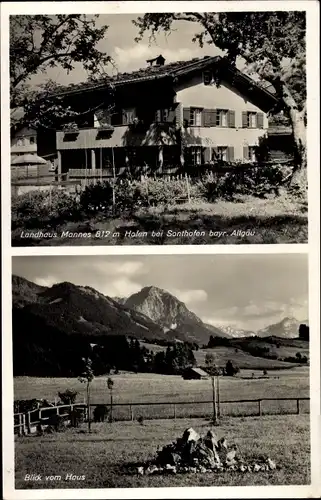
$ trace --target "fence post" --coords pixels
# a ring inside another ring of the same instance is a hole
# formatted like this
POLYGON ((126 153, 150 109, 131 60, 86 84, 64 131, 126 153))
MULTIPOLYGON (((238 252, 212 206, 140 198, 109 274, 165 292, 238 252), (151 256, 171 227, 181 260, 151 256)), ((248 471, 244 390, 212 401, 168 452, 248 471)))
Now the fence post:
POLYGON ((300 414, 300 400, 298 397, 297 402, 297 414, 300 414))
POLYGON ((134 415, 132 407, 132 405, 130 405, 130 413, 131 421, 135 420, 134 419, 134 415))
POLYGON ((174 412, 174 419, 176 419, 176 406, 175 402, 173 406, 174 412))
POLYGON ((26 415, 26 423, 27 433, 30 434, 31 432, 30 417, 30 413, 29 411, 26 415))
POLYGON ((262 415, 261 406, 261 402, 263 401, 259 400, 258 401, 258 406, 259 410, 257 411, 260 413, 258 413, 260 417, 262 415))
POLYGON ((22 434, 22 426, 23 418, 22 420, 23 415, 21 414, 20 413, 18 417, 19 419, 19 423, 18 421, 19 425, 18 430, 18 435, 21 436, 22 434))

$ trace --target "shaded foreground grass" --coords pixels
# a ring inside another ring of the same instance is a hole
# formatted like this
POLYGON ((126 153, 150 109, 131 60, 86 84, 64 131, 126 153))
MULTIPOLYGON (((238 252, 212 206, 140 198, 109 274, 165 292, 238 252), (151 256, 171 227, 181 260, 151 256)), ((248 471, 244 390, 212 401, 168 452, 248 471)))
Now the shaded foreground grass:
POLYGON ((131 245, 152 244, 156 245, 179 244, 233 244, 284 243, 307 243, 308 232, 307 221, 307 203, 286 198, 260 199, 252 197, 243 197, 237 202, 233 202, 220 200, 214 203, 195 203, 180 205, 152 207, 139 210, 132 214, 125 216, 111 218, 101 214, 93 218, 88 218, 81 223, 77 222, 71 222, 55 228, 45 227, 40 227, 29 232, 35 233, 39 231, 55 232, 57 236, 50 238, 33 238, 23 237, 23 227, 12 232, 12 245, 17 246, 48 245, 131 245), (64 230, 73 233, 90 233, 88 237, 61 237, 64 230), (137 236, 128 236, 129 231, 137 236), (185 235, 184 231, 188 231, 191 235, 185 235))
POLYGON ((284 416, 223 419, 220 426, 214 429, 219 437, 225 436, 230 444, 234 443, 238 445, 244 460, 254 461, 261 455, 266 455, 275 460, 280 469, 274 471, 253 473, 227 472, 223 473, 189 474, 170 476, 134 476, 126 474, 126 467, 146 462, 154 457, 158 447, 169 443, 181 435, 186 428, 191 426, 201 433, 206 432, 210 425, 205 419, 189 419, 154 421, 146 421, 143 426, 135 422, 121 422, 93 424, 92 433, 88 434, 85 427, 78 429, 67 429, 66 432, 38 437, 34 435, 16 438, 15 449, 15 480, 17 489, 44 488, 105 488, 202 486, 271 485, 308 484, 310 480, 309 416, 284 416), (25 481, 26 474, 40 474, 41 481, 25 481), (85 479, 65 480, 68 474, 85 477, 85 479), (62 477, 52 480, 45 480, 46 475, 62 477))

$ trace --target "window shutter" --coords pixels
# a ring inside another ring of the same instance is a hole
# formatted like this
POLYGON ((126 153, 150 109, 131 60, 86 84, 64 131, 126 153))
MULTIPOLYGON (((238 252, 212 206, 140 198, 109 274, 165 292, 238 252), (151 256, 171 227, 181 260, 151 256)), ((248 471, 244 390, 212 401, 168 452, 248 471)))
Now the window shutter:
POLYGON ((183 121, 185 125, 186 121, 189 126, 190 120, 190 108, 183 108, 183 121))
POLYGON ((218 149, 219 148, 216 147, 212 148, 212 158, 213 160, 217 160, 218 158, 218 149))
POLYGON ((233 162, 234 160, 234 147, 228 147, 227 150, 227 160, 233 162))
POLYGON ((228 127, 233 128, 235 127, 235 111, 229 110, 228 113, 228 127))
POLYGON ((249 150, 248 146, 243 146, 243 159, 244 159, 248 160, 249 158, 249 150))
POLYGON ((244 128, 248 128, 247 113, 245 110, 243 113, 242 111, 242 127, 244 128))
POLYGON ((202 112, 202 125, 205 127, 210 127, 211 125, 211 110, 207 109, 204 109, 202 112))
POLYGON ((182 120, 183 120, 182 107, 181 103, 178 103, 175 108, 175 114, 176 124, 176 128, 178 128, 182 126, 183 125, 182 120))
POLYGON ((212 109, 211 111, 210 109, 210 116, 211 114, 210 121, 210 126, 215 127, 216 125, 216 121, 217 111, 216 109, 212 109))
POLYGON ((263 113, 257 113, 257 128, 263 129, 264 117, 263 113))
POLYGON ((209 163, 211 160, 211 148, 206 147, 204 150, 204 163, 209 163))

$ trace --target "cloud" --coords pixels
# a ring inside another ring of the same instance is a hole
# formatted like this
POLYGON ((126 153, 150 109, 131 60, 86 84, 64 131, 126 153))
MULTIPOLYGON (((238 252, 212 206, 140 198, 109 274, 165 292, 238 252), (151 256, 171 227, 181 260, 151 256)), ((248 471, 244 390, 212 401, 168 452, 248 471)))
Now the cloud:
POLYGON ((142 262, 136 261, 128 261, 119 265, 116 270, 118 275, 119 274, 130 275, 141 274, 147 271, 143 271, 144 265, 142 262))
POLYGON ((183 60, 187 60, 196 57, 200 57, 200 49, 196 45, 195 48, 183 48, 173 49, 160 47, 154 45, 152 46, 142 43, 137 44, 125 47, 120 47, 116 46, 113 51, 113 55, 112 56, 115 61, 116 67, 119 72, 130 71, 136 70, 140 68, 146 68, 147 66, 146 60, 158 56, 161 52, 167 63, 183 60))
POLYGON ((190 290, 170 289, 169 291, 180 300, 186 304, 193 304, 206 301, 208 297, 208 295, 206 291, 201 289, 190 290))
POLYGON ((125 277, 121 278, 112 281, 105 287, 100 287, 100 291, 106 295, 113 297, 128 297, 133 294, 141 290, 142 285, 131 280, 125 277))
POLYGON ((46 276, 48 277, 37 277, 32 280, 37 284, 37 285, 47 287, 51 287, 55 284, 57 283, 57 279, 55 277, 51 276, 46 276))

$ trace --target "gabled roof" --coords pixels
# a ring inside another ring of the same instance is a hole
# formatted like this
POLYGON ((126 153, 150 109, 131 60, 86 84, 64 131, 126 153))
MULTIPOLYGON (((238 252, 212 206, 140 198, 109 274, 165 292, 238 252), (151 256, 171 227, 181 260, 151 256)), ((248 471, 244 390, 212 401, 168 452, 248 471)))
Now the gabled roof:
POLYGON ((225 71, 225 75, 233 79, 233 84, 236 88, 240 87, 244 90, 246 88, 253 92, 259 93, 262 98, 266 98, 269 102, 268 108, 276 104, 277 100, 273 93, 273 86, 266 87, 266 82, 258 83, 234 67, 229 66, 220 56, 205 56, 202 58, 198 58, 161 65, 150 66, 128 73, 119 73, 113 76, 105 76, 96 80, 90 80, 77 84, 72 84, 66 87, 62 87, 57 91, 56 95, 62 96, 73 95, 80 93, 112 87, 116 87, 136 83, 157 80, 167 78, 174 81, 181 77, 200 70, 205 70, 219 64, 224 64, 225 71))
POLYGON ((201 368, 194 367, 190 369, 192 370, 192 371, 200 375, 201 376, 208 377, 208 373, 201 369, 201 368))

